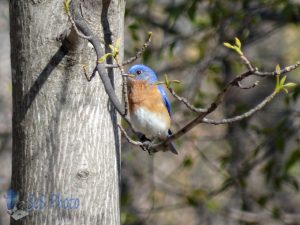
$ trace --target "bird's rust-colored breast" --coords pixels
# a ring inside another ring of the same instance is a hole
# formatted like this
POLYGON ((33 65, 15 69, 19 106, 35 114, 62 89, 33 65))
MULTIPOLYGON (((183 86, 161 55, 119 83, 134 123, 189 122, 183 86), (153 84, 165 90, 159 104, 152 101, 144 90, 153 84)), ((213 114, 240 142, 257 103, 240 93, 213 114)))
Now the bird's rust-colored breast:
POLYGON ((156 85, 149 85, 146 81, 140 80, 129 79, 128 84, 128 92, 129 108, 130 112, 134 112, 138 107, 143 107, 148 110, 155 113, 161 113, 163 117, 164 117, 168 120, 170 120, 169 114, 164 104, 161 94, 156 85))

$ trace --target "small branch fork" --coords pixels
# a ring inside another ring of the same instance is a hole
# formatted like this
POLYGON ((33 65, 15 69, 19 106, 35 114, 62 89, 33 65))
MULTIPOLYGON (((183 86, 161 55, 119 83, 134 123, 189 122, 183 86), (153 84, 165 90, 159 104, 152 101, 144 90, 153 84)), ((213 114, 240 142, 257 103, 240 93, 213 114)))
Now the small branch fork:
MULTIPOLYGON (((185 98, 178 95, 175 92, 171 87, 170 82, 166 80, 166 85, 171 94, 179 101, 181 102, 190 110, 198 114, 197 116, 176 132, 165 140, 159 143, 146 143, 132 140, 120 124, 118 127, 124 135, 128 142, 141 147, 143 150, 147 150, 151 153, 157 152, 164 148, 173 141, 179 138, 188 132, 200 123, 204 123, 216 125, 223 124, 227 124, 242 120, 251 116, 265 106, 282 90, 287 91, 285 87, 291 87, 295 84, 291 83, 284 85, 285 77, 284 77, 279 81, 279 76, 283 75, 298 68, 300 65, 300 61, 293 65, 288 66, 282 69, 278 66, 275 71, 269 72, 264 72, 253 66, 251 63, 241 50, 241 42, 236 37, 236 45, 231 45, 228 43, 224 43, 225 46, 234 50, 239 54, 241 60, 247 69, 247 71, 242 73, 231 80, 220 92, 209 106, 210 107, 204 109, 196 107, 185 98), (217 108, 222 102, 225 95, 231 87, 235 86, 241 89, 251 89, 258 86, 258 81, 249 86, 243 86, 240 82, 249 76, 266 77, 276 77, 277 81, 275 90, 255 107, 244 113, 231 118, 227 118, 219 120, 213 120, 206 117, 208 115, 217 109, 217 108)), ((146 41, 136 55, 125 61, 120 62, 118 56, 118 50, 111 47, 116 53, 112 53, 106 54, 97 37, 91 31, 80 14, 75 17, 79 19, 73 19, 71 12, 69 9, 73 1, 65 0, 65 11, 66 11, 74 29, 78 35, 78 36, 87 40, 93 45, 97 58, 96 65, 91 76, 89 77, 85 66, 83 66, 84 75, 89 82, 95 75, 97 70, 104 85, 105 90, 116 110, 127 123, 135 135, 137 134, 132 127, 128 115, 127 82, 123 66, 131 63, 140 57, 149 45, 150 45, 152 33, 150 32, 146 41), (123 81, 122 91, 124 100, 124 107, 121 103, 116 95, 106 69, 108 68, 118 68, 121 73, 123 81), (116 64, 103 64, 108 56, 113 57, 116 64)))
POLYGON ((120 64, 106 64, 105 66, 108 68, 119 68, 120 66, 124 66, 132 63, 140 57, 145 51, 149 46, 151 42, 152 38, 152 32, 149 32, 148 35, 148 37, 146 41, 143 45, 141 49, 132 57, 120 64))
MULTIPOLYGON (((230 81, 217 96, 216 98, 207 109, 199 109, 191 107, 193 104, 188 103, 186 99, 182 98, 178 98, 174 91, 169 89, 172 95, 184 104, 190 109, 195 112, 199 112, 198 116, 176 132, 163 142, 152 146, 154 148, 159 148, 168 144, 176 139, 181 137, 193 128, 200 123, 205 123, 217 125, 222 124, 226 124, 236 122, 249 117, 261 109, 267 104, 278 94, 281 89, 278 91, 274 91, 255 107, 244 113, 235 117, 226 119, 218 120, 214 120, 206 118, 207 115, 216 110, 217 107, 222 103, 224 95, 227 93, 230 88, 234 86, 241 87, 239 82, 250 76, 254 75, 260 77, 272 76, 273 77, 279 76, 287 73, 298 68, 300 65, 300 61, 293 65, 285 67, 279 71, 269 72, 263 72, 258 70, 257 68, 253 69, 254 68, 247 58, 243 55, 242 59, 246 65, 248 69, 252 69, 245 72, 239 75, 230 81)), ((256 81, 255 83, 250 89, 258 85, 256 81)))

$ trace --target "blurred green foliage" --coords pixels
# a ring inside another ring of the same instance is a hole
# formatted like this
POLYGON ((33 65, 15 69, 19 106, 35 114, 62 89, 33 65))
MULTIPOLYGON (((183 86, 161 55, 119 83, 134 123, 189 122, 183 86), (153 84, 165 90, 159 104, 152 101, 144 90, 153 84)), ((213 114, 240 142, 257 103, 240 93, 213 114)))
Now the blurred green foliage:
MULTIPOLYGON (((300 151, 299 147, 300 107, 299 97, 300 90, 299 86, 287 94, 281 93, 272 103, 249 119, 233 124, 216 126, 203 124, 178 141, 180 155, 176 158, 164 152, 151 157, 124 142, 122 180, 122 203, 122 224, 300 224, 297 220, 285 221, 285 215, 298 215, 300 211, 299 179, 300 171, 300 151), (250 213, 255 216, 250 218, 233 214, 237 211, 250 213)), ((244 53, 254 65, 266 71, 274 71, 277 64, 284 66, 292 64, 299 60, 300 3, 296 1, 270 0, 226 0, 222 1, 214 0, 163 0, 159 1, 147 0, 128 0, 126 8, 126 21, 125 52, 128 57, 134 55, 136 51, 143 43, 148 31, 153 31, 152 45, 147 50, 140 61, 154 68, 159 75, 168 74, 170 80, 177 79, 182 83, 174 86, 174 90, 199 107, 204 107, 212 101, 220 89, 233 77, 246 70, 236 53, 223 46, 224 42, 239 44, 234 37, 239 37, 244 53)), ((249 90, 232 89, 226 96, 223 104, 212 117, 218 118, 231 117, 246 111, 258 104, 265 96, 274 90, 275 79, 264 78, 256 88, 249 90)), ((179 103, 174 101, 173 106, 173 124, 174 130, 187 123, 195 115, 179 103)), ((300 83, 299 69, 287 75, 288 82, 300 83)), ((245 82, 254 83, 256 79, 250 79, 245 82)))

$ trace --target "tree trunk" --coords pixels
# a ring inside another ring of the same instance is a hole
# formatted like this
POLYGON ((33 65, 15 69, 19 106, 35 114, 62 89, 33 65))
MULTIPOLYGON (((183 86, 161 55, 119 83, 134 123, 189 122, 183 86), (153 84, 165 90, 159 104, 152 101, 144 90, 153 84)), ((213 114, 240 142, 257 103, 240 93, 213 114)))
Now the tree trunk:
MULTIPOLYGON (((13 137, 12 188, 20 193, 20 200, 28 206, 29 215, 19 221, 12 220, 11 224, 38 225, 42 224, 61 225, 69 224, 90 225, 101 224, 105 225, 120 224, 119 199, 120 145, 120 137, 116 126, 117 122, 116 112, 111 106, 99 77, 95 77, 91 82, 87 82, 82 71, 82 64, 86 64, 89 71, 93 70, 96 60, 93 49, 88 45, 87 41, 77 37, 72 30, 69 40, 62 42, 56 38, 71 26, 63 7, 63 0, 10 0, 12 78, 13 88, 13 137)), ((101 41, 107 45, 119 38, 123 41, 123 23, 125 2, 121 0, 82 0, 81 11, 88 24, 101 41)), ((117 70, 109 72, 112 79, 114 71, 114 80, 116 91, 120 94, 121 80, 117 70)), ((121 47, 121 60, 123 55, 121 47)))

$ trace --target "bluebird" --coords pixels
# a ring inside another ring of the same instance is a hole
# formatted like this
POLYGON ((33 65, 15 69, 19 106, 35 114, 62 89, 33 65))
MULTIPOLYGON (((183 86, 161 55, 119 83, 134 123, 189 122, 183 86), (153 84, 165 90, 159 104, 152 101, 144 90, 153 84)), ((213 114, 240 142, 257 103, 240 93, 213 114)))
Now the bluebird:
MULTIPOLYGON (((164 140, 172 134, 170 130, 171 120, 171 107, 170 102, 166 93, 162 86, 156 84, 157 80, 157 77, 154 71, 150 68, 144 65, 139 64, 131 67, 128 71, 128 73, 134 75, 134 78, 128 78, 128 95, 130 118, 132 124, 134 129, 138 132, 142 133, 144 138, 151 140, 155 139, 164 140)), ((175 148, 172 144, 169 144, 168 147, 173 153, 178 154, 175 148)))

